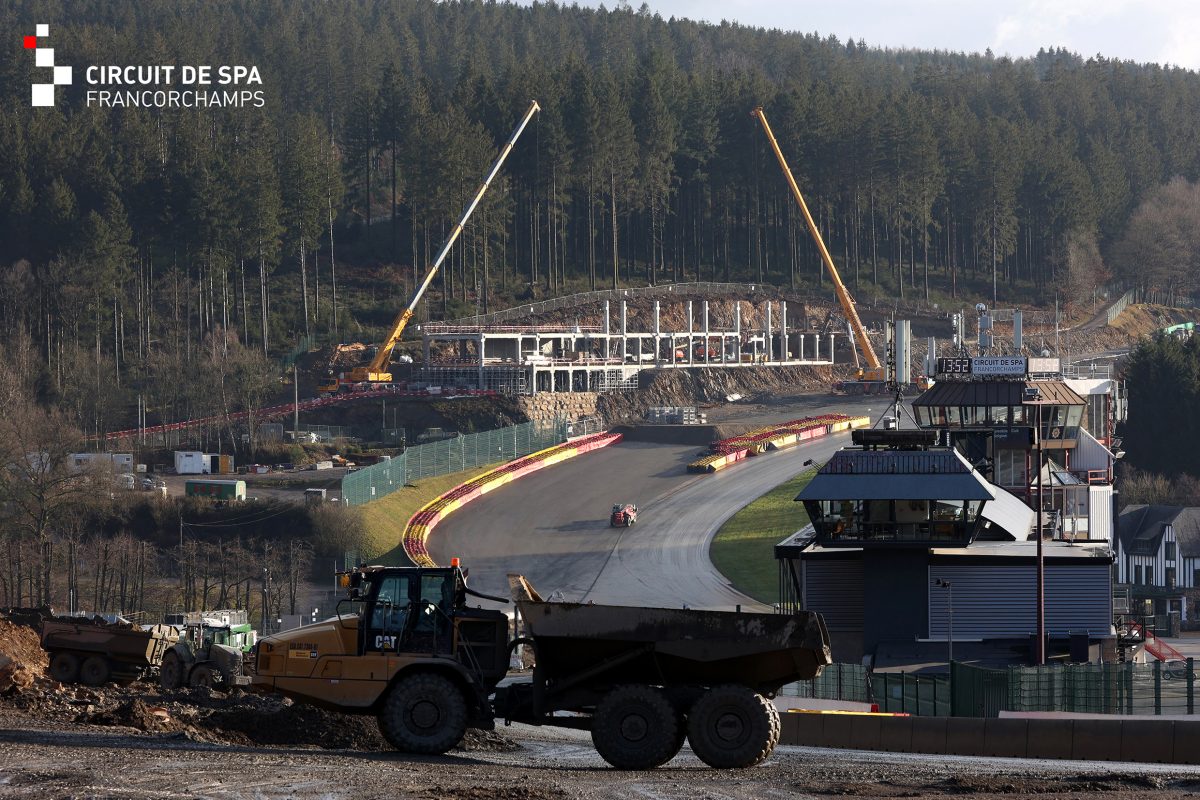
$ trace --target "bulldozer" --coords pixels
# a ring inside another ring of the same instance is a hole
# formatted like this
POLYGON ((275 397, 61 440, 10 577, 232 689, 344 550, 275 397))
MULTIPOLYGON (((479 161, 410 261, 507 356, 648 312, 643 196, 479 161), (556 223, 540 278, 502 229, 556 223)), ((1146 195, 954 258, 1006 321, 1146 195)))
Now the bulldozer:
POLYGON ((750 613, 630 607, 545 601, 523 576, 509 575, 515 621, 499 610, 468 606, 468 597, 505 604, 509 601, 468 589, 465 571, 456 564, 435 568, 363 566, 339 576, 347 592, 332 619, 262 639, 257 648, 253 687, 344 712, 374 714, 385 739, 399 751, 440 755, 458 744, 468 728, 493 729, 496 720, 589 729, 597 752, 619 769, 652 769, 674 758, 686 739, 700 759, 716 768, 749 767, 768 757, 778 742, 781 720, 770 698, 783 684, 815 677, 831 661, 827 629, 816 613, 750 613), (500 685, 518 648, 533 661, 532 675, 500 685))

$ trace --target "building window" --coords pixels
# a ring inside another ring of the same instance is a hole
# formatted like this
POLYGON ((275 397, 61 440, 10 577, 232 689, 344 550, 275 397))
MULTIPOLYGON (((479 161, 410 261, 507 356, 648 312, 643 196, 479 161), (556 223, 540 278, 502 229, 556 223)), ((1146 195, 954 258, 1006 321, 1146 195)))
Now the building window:
POLYGON ((1134 583, 1140 586, 1143 582, 1143 569, 1141 565, 1135 565, 1134 568, 1134 583))
POLYGON ((1200 588, 1200 568, 1194 568, 1193 570, 1192 587, 1200 588))
POLYGON ((1172 567, 1167 567, 1165 570, 1165 584, 1167 588, 1174 589, 1176 584, 1176 570, 1172 567))
POLYGON ((1176 561, 1176 543, 1172 541, 1164 542, 1164 557, 1166 561, 1176 561))

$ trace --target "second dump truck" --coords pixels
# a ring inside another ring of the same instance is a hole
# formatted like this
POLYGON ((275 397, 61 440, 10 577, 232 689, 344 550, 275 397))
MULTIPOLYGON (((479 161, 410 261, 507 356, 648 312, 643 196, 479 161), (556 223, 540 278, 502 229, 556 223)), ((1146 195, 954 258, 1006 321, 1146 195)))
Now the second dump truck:
POLYGON ((499 600, 470 591, 460 568, 361 567, 342 576, 349 593, 335 618, 263 639, 257 650, 255 686, 342 711, 375 714, 385 738, 400 751, 430 754, 444 753, 459 743, 468 727, 492 729, 496 719, 590 730, 596 750, 607 762, 620 769, 647 769, 663 765, 678 753, 686 739, 697 756, 714 768, 749 767, 769 756, 779 740, 779 715, 770 699, 783 684, 815 677, 830 660, 828 632, 817 613, 742 613, 545 602, 521 576, 509 576, 524 632, 510 638, 510 620, 502 611, 467 607, 467 595, 499 600), (535 660, 531 677, 503 684, 514 651, 523 647, 535 660))

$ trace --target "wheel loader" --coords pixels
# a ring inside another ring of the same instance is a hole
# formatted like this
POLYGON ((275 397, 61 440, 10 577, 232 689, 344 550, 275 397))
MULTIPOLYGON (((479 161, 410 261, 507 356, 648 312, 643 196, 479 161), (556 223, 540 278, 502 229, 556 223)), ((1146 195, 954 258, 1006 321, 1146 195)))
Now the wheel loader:
POLYGON ((780 721, 771 697, 783 684, 815 677, 830 660, 828 631, 818 613, 749 613, 611 606, 545 601, 521 575, 509 576, 517 613, 515 626, 502 611, 468 606, 468 597, 508 602, 469 590, 464 572, 456 565, 446 568, 361 567, 341 576, 348 593, 332 619, 262 639, 257 648, 253 685, 339 711, 375 714, 384 737, 400 751, 440 755, 457 745, 468 728, 493 729, 495 720, 588 729, 598 753, 619 769, 650 769, 670 761, 688 740, 694 753, 711 767, 750 767, 769 756, 778 742, 780 721), (532 676, 505 680, 516 648, 533 658, 532 676), (510 624, 521 632, 510 637, 510 624))

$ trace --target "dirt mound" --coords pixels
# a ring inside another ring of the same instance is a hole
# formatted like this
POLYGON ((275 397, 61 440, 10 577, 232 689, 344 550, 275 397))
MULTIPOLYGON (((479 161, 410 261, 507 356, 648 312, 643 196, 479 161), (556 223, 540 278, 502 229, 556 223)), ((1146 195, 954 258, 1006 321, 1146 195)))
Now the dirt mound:
POLYGON ((167 708, 148 704, 142 700, 137 698, 122 702, 115 707, 104 711, 84 714, 80 721, 96 725, 119 726, 129 727, 148 732, 177 732, 184 727, 180 721, 172 716, 167 708))
POLYGON ((30 627, 16 624, 6 616, 0 616, 0 695, 27 690, 40 680, 45 678, 48 667, 48 657, 40 645, 40 637, 37 631, 30 627))
POLYGON ((305 705, 281 706, 272 711, 252 708, 256 703, 245 703, 214 711, 198 722, 199 726, 214 732, 242 734, 248 743, 270 745, 314 746, 326 749, 351 749, 363 751, 378 751, 391 749, 380 733, 376 720, 371 716, 341 714, 305 705))
MULTIPOLYGON (((207 689, 160 692, 148 685, 135 684, 129 687, 104 687, 103 691, 48 686, 41 703, 32 708, 47 713, 69 709, 76 711, 75 721, 82 724, 128 727, 149 733, 181 734, 194 741, 255 746, 315 747, 325 749, 349 749, 375 752, 392 750, 380 732, 375 716, 342 714, 294 702, 277 695, 260 695, 237 690, 228 694, 207 689)), ((466 735, 458 750, 503 752, 518 749, 519 745, 500 733, 471 730, 466 735)))

